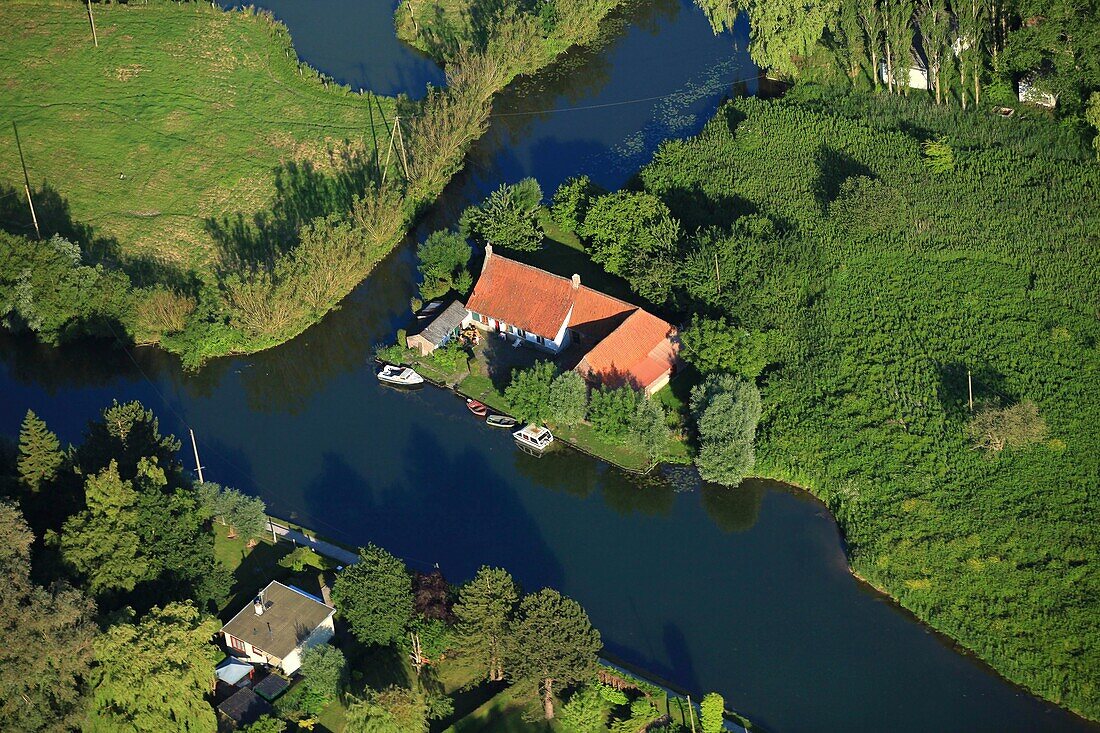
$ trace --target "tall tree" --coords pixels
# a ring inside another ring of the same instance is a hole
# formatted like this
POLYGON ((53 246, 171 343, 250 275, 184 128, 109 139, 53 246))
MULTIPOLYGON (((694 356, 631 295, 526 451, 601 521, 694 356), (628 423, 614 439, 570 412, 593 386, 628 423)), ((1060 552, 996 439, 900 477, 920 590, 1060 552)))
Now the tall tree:
POLYGON ((426 300, 444 296, 453 289, 461 293, 468 290, 472 280, 467 268, 471 255, 471 249, 465 238, 461 234, 445 230, 432 232, 417 248, 417 254, 422 281, 420 288, 421 297, 426 300))
POLYGON ((576 371, 570 370, 561 373, 553 379, 549 387, 547 398, 548 418, 558 425, 571 426, 584 420, 587 408, 587 386, 583 378, 576 371))
POLYGON ((700 444, 696 464, 703 479, 735 487, 752 469, 755 462, 754 441, 761 410, 760 393, 754 382, 729 375, 712 375, 692 390, 691 409, 697 420, 700 444))
POLYGON ((943 104, 946 100, 944 89, 944 69, 952 52, 949 41, 951 31, 952 19, 945 0, 920 0, 917 12, 918 27, 922 45, 927 63, 927 73, 929 85, 935 94, 936 104, 943 104))
POLYGON ((23 483, 30 492, 37 492, 47 483, 56 477, 64 459, 57 436, 49 430, 44 421, 37 417, 33 411, 28 410, 22 424, 19 439, 18 472, 23 483))
POLYGON ((664 302, 671 284, 670 270, 667 266, 667 258, 673 253, 681 235, 680 223, 671 213, 667 205, 655 196, 646 192, 620 191, 596 198, 589 207, 580 234, 586 241, 586 249, 595 261, 603 265, 608 272, 626 278, 640 295, 655 302, 664 302))
POLYGON ((551 388, 557 369, 552 361, 540 361, 526 369, 513 370, 512 381, 505 390, 505 397, 514 415, 521 420, 540 424, 551 417, 549 406, 551 388))
POLYGON ((106 468, 85 480, 85 490, 87 509, 75 515, 65 522, 61 535, 61 549, 64 560, 88 579, 89 587, 94 594, 111 589, 132 590, 138 582, 149 576, 149 569, 141 553, 142 540, 138 527, 138 505, 139 495, 130 482, 120 478, 117 463, 112 460, 106 468))
POLYGON ((124 480, 131 480, 137 475, 139 462, 143 458, 155 458, 168 479, 168 485, 174 487, 182 484, 178 454, 181 444, 172 436, 162 436, 159 431, 159 420, 137 400, 122 404, 116 401, 109 407, 104 409, 100 419, 89 422, 84 441, 77 453, 79 464, 84 474, 88 475, 102 471, 113 461, 117 464, 117 471, 124 480))
POLYGON ((402 641, 413 615, 413 601, 411 577, 402 561, 380 547, 370 544, 360 550, 360 560, 346 569, 338 576, 333 589, 333 598, 335 605, 358 639, 366 644, 388 645, 402 641))
POLYGON ((700 703, 701 723, 703 733, 721 733, 724 729, 724 713, 725 703, 723 698, 719 693, 711 692, 705 695, 700 703))
POLYGON ((593 628, 586 612, 577 602, 551 589, 544 589, 523 598, 520 604, 508 655, 509 676, 517 682, 530 684, 539 691, 546 719, 554 718, 554 691, 588 679, 595 673, 602 644, 599 632, 593 628))
POLYGON ((93 676, 94 694, 88 719, 83 729, 87 733, 158 733, 167 729, 184 733, 211 733, 218 728, 214 712, 206 697, 214 684, 214 664, 221 654, 209 641, 220 626, 215 618, 202 616, 191 604, 170 603, 162 609, 154 608, 140 622, 120 623, 109 628, 94 644, 97 663, 93 676))
POLYGON ((538 213, 542 198, 542 192, 535 178, 528 178, 511 185, 503 184, 489 195, 481 205, 470 207, 464 211, 460 219, 460 226, 463 234, 482 244, 491 244, 518 250, 534 251, 542 246, 543 232, 538 220, 538 213))
POLYGON ((511 575, 503 569, 483 566, 472 580, 462 586, 459 592, 459 599, 453 609, 458 622, 458 628, 463 652, 475 660, 490 681, 498 681, 504 678, 505 651, 513 617, 519 597, 519 590, 511 575))
POLYGON ((48 589, 32 584, 30 577, 30 547, 34 537, 15 505, 0 501, 0 638, 4 639, 0 647, 0 729, 17 733, 37 731, 69 731, 78 726, 86 695, 86 681, 92 660, 92 643, 98 631, 94 621, 97 606, 78 591, 58 582, 48 589))

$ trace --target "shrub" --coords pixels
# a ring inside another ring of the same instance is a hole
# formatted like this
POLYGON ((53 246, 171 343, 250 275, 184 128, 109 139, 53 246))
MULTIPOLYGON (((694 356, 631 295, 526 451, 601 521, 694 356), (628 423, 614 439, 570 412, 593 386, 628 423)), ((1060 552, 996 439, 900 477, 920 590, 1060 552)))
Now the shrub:
POLYGON ((432 233, 417 249, 417 253, 422 281, 420 288, 421 297, 425 300, 431 300, 445 295, 453 289, 462 292, 467 289, 470 281, 469 274, 466 269, 471 255, 471 249, 463 236, 454 232, 442 230, 432 233))
POLYGON ((551 418, 550 409, 550 394, 556 371, 555 365, 549 361, 541 361, 526 370, 518 369, 513 372, 512 381, 505 390, 505 397, 515 416, 521 420, 540 424, 551 418))
POLYGON ((691 409, 697 420, 700 448, 696 461, 702 479, 736 487, 755 465, 754 441, 761 410, 760 394, 754 382, 729 375, 712 375, 692 390, 691 409))
POLYGON ((589 407, 589 420, 598 433, 611 440, 622 441, 630 434, 635 421, 641 394, 627 385, 615 389, 603 387, 592 392, 589 407))
POLYGON ((1027 400, 1002 409, 992 405, 985 405, 976 413, 969 423, 968 432, 975 447, 999 452, 1006 447, 1023 447, 1043 441, 1047 434, 1047 427, 1034 402, 1027 400))
POLYGON ((584 420, 587 409, 587 385, 584 380, 577 372, 571 370, 562 373, 553 379, 549 387, 547 408, 550 420, 557 425, 572 426, 584 420))
POLYGON ((480 205, 467 208, 460 217, 460 226, 463 233, 482 244, 490 244, 518 250, 534 251, 542 247, 543 231, 538 222, 537 214, 543 194, 536 180, 529 178, 512 185, 503 184, 489 195, 480 205))

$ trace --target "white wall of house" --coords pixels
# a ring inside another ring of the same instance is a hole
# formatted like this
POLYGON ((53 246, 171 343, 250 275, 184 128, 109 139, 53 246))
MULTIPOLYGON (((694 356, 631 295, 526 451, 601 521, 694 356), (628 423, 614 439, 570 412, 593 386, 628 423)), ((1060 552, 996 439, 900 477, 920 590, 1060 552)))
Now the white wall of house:
POLYGON ((330 616, 312 632, 308 637, 283 659, 279 665, 283 672, 288 675, 292 674, 300 668, 302 655, 306 650, 320 644, 326 643, 334 636, 333 616, 330 616))
POLYGON ((535 347, 556 354, 568 345, 568 316, 559 329, 555 338, 551 340, 525 330, 518 326, 501 321, 487 314, 475 314, 479 316, 485 315, 487 323, 483 323, 472 311, 468 311, 466 323, 472 324, 480 329, 491 333, 504 332, 514 337, 518 337, 535 347))
POLYGON ((233 655, 246 661, 253 663, 267 664, 275 666, 279 665, 282 660, 267 654, 262 650, 243 640, 238 639, 222 631, 226 647, 230 649, 233 655))

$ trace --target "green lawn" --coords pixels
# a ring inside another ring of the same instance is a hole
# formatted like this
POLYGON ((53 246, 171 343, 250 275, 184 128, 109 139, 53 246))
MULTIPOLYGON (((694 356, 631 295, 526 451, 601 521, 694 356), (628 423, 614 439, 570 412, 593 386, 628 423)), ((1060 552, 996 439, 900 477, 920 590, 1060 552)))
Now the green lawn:
POLYGON ((262 16, 212 9, 209 3, 93 4, 99 47, 93 46, 85 5, 71 0, 6 0, 0 4, 0 84, 5 102, 0 107, 0 193, 13 186, 19 195, 0 198, 0 213, 6 227, 27 225, 19 159, 12 138, 11 120, 17 121, 40 219, 48 230, 75 233, 83 245, 96 239, 101 253, 211 272, 224 248, 241 250, 257 243, 234 225, 238 213, 249 223, 256 212, 271 210, 278 180, 284 207, 269 213, 269 229, 275 230, 287 214, 321 213, 330 190, 318 187, 319 173, 330 173, 373 145, 372 134, 387 135, 383 115, 392 121, 393 99, 357 95, 332 85, 326 88, 311 69, 299 68, 286 28, 262 16))

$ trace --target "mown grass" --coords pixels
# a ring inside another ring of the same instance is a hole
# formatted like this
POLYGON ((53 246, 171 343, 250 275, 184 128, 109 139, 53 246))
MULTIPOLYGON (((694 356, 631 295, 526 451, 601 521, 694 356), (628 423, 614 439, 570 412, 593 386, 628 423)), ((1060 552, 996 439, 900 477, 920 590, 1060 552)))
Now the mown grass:
MULTIPOLYGON (((94 230, 94 235, 115 259, 153 259, 183 270, 194 268, 206 277, 221 258, 218 240, 228 249, 241 244, 223 225, 220 237, 210 233, 223 220, 251 222, 255 213, 270 208, 276 193, 276 172, 282 169, 284 182, 307 171, 328 172, 345 169, 349 160, 373 153, 374 139, 388 134, 385 119, 393 120, 394 100, 325 85, 314 70, 299 65, 285 27, 266 16, 237 11, 226 12, 202 3, 93 6, 99 47, 93 45, 85 5, 71 0, 6 0, 0 4, 0 130, 11 143, 11 121, 17 121, 33 190, 52 189, 68 203, 68 217, 94 230)), ((3 144, 0 156, 0 184, 22 191, 22 175, 15 145, 3 144)))

